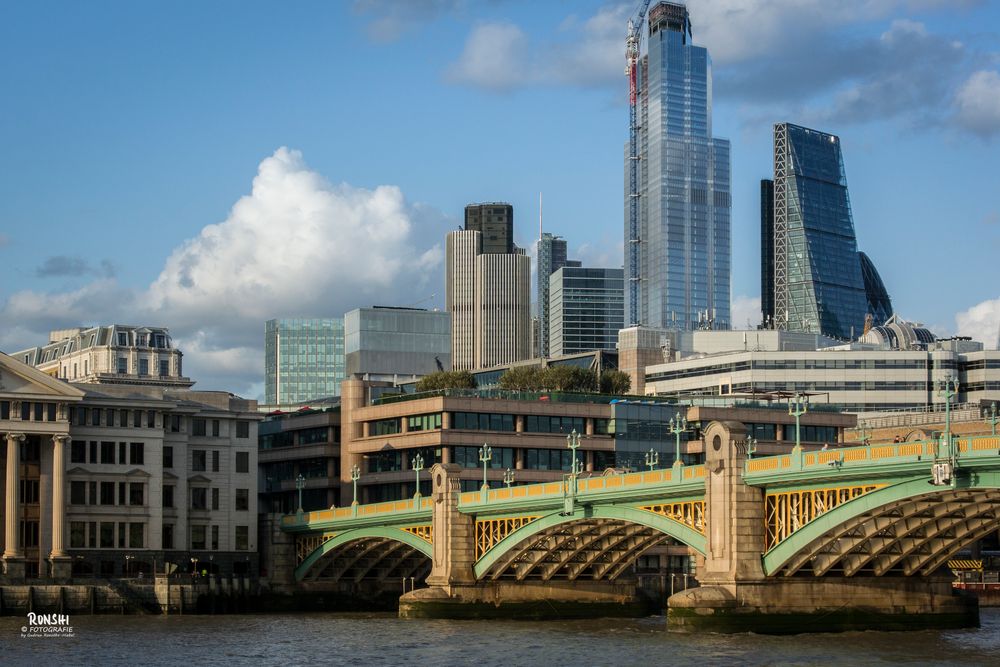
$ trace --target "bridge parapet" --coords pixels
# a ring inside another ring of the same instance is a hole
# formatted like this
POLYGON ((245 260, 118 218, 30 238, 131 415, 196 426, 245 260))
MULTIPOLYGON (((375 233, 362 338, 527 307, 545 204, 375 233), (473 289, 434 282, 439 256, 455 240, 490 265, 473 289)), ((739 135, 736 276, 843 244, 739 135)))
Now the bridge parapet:
MULTIPOLYGON (((788 454, 757 458, 745 461, 743 479, 750 486, 765 486, 771 483, 812 479, 830 475, 850 477, 859 473, 875 475, 894 472, 909 474, 938 458, 949 457, 944 441, 933 440, 869 445, 812 452, 794 451, 788 454)), ((955 438, 955 456, 960 466, 994 465, 1000 449, 1000 436, 977 436, 971 437, 955 438)))
POLYGON ((282 518, 281 527, 283 531, 296 533, 322 531, 337 528, 353 528, 371 525, 381 525, 412 522, 416 519, 429 519, 434 501, 429 496, 402 500, 350 506, 288 515, 282 518))

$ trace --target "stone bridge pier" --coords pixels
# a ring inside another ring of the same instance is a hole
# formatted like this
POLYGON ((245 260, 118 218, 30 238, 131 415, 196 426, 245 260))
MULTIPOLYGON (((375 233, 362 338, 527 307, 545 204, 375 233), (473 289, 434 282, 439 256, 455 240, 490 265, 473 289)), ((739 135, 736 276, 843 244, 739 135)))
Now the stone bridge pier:
MULTIPOLYGON (((427 587, 414 590, 403 595, 399 602, 399 616, 405 618, 559 618, 639 615, 649 604, 636 596, 636 586, 634 580, 594 581, 541 581, 501 579, 491 580, 477 579, 474 568, 476 564, 476 516, 461 512, 459 508, 461 467, 453 464, 436 464, 430 470, 432 482, 432 529, 434 537, 431 572, 426 579, 427 587)), ((577 508, 580 518, 586 514, 584 508, 577 508)))
POLYGON ((764 489, 747 485, 742 477, 747 456, 745 426, 736 422, 713 422, 705 431, 706 472, 705 507, 707 524, 705 557, 698 559, 698 576, 701 586, 675 594, 668 599, 668 624, 672 630, 691 631, 786 633, 825 631, 978 626, 978 607, 975 601, 953 593, 950 576, 816 576, 800 572, 793 576, 765 575, 762 558, 766 550, 764 489))

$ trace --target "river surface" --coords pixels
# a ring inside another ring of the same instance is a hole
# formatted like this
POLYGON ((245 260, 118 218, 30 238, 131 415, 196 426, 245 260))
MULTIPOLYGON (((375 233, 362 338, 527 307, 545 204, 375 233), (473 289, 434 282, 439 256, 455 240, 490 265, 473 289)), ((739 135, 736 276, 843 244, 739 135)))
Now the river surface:
POLYGON ((0 617, 0 665, 62 666, 67 665, 146 665, 179 664, 191 667, 206 665, 472 665, 477 667, 529 665, 587 667, 602 665, 837 665, 1000 665, 1000 609, 983 609, 982 628, 956 631, 860 632, 775 637, 759 635, 684 635, 666 632, 664 617, 544 622, 401 620, 390 614, 319 614, 196 616, 71 616, 74 637, 21 638, 24 617, 0 617))

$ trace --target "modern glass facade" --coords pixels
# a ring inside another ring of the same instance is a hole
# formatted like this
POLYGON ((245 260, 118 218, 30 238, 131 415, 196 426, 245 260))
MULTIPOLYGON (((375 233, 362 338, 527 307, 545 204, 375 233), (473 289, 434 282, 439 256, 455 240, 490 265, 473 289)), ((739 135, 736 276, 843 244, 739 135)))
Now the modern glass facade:
POLYGON ((618 269, 563 267, 553 273, 549 278, 550 352, 553 357, 600 349, 615 350, 619 331, 624 327, 624 270, 618 269))
MULTIPOLYGON (((728 140, 713 138, 711 123, 712 86, 710 58, 705 48, 691 45, 691 30, 685 6, 661 1, 649 11, 648 55, 644 57, 638 72, 639 172, 639 253, 638 318, 641 325, 692 330, 711 321, 711 328, 728 329, 730 325, 730 290, 731 260, 730 219, 731 204, 730 145, 728 140)), ((629 244, 628 216, 629 195, 626 181, 625 204, 625 244, 629 244)), ((630 257, 626 252, 626 273, 630 274, 630 257)))
POLYGON ((324 397, 339 396, 341 383, 345 377, 344 334, 344 323, 342 318, 311 319, 273 319, 265 322, 265 402, 270 405, 302 403, 324 397))
POLYGON ((398 376, 424 376, 441 368, 446 370, 451 368, 450 314, 444 311, 376 306, 371 308, 359 308, 344 314, 344 348, 347 375, 366 374, 372 379, 392 379, 398 376))
POLYGON ((543 357, 549 356, 550 347, 549 342, 549 276, 564 266, 580 266, 579 262, 567 261, 567 241, 558 236, 554 236, 549 233, 543 233, 537 243, 537 299, 539 326, 538 343, 538 356, 543 357))
POLYGON ((868 312, 871 313, 876 324, 883 324, 891 318, 894 312, 890 298, 883 282, 871 259, 863 252, 859 252, 863 281, 865 288, 868 312))
POLYGON ((775 319, 777 327, 793 331, 815 332, 841 339, 849 339, 861 333, 868 307, 865 287, 857 246, 839 137, 784 122, 774 126, 774 153, 775 175, 774 187, 775 319))

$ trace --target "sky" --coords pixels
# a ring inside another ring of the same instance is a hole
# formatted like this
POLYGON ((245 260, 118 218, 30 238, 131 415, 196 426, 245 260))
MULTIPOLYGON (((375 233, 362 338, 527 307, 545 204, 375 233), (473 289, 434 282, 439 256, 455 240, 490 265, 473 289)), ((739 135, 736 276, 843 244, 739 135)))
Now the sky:
MULTIPOLYGON (((467 202, 506 201, 515 205, 515 241, 530 248, 538 234, 539 193, 543 193, 545 230, 567 238, 571 256, 591 266, 622 266, 624 190, 623 153, 628 136, 627 82, 624 73, 624 28, 638 2, 458 0, 387 0, 260 2, 254 0, 50 2, 0 2, 0 349, 8 353, 47 342, 48 330, 71 326, 118 323, 169 327, 197 389, 224 389, 253 398, 263 395, 263 321, 277 317, 336 317, 355 307, 377 304, 443 308, 443 235, 459 226, 467 202)), ((792 122, 840 135, 858 242, 878 267, 899 316, 926 324, 939 335, 970 335, 995 348, 1000 318, 1000 3, 984 0, 690 0, 694 42, 707 47, 713 60, 713 133, 733 141, 733 324, 759 323, 759 180, 772 175, 771 134, 774 122, 792 122)))

